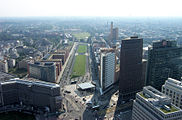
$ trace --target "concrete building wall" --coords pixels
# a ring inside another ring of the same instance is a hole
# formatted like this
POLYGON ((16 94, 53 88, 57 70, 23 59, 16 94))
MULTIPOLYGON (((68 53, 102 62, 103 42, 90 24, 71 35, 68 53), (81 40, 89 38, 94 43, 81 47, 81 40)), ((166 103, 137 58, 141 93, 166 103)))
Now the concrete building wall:
POLYGON ((132 120, 178 120, 182 119, 182 110, 178 108, 172 104, 171 103, 171 99, 154 88, 150 86, 148 86, 143 88, 143 91, 136 94, 136 100, 134 100, 132 112, 132 120), (168 108, 164 108, 164 106, 169 106, 174 107, 172 108, 176 110, 171 110, 169 107, 170 110, 167 110, 168 108))
POLYGON ((178 107, 182 109, 182 86, 181 81, 176 80, 171 78, 168 78, 165 83, 162 87, 162 92, 166 95, 168 96, 172 99, 172 103, 178 107))
POLYGON ((33 82, 22 80, 12 80, 14 81, 10 81, 1 83, 0 96, 0 107, 4 105, 13 105, 22 103, 24 105, 36 107, 41 108, 41 109, 47 107, 53 112, 58 111, 56 110, 61 109, 62 105, 62 99, 60 95, 60 89, 59 85, 41 82, 33 82))
POLYGON ((18 68, 20 69, 25 68, 23 69, 27 69, 28 63, 30 61, 24 60, 22 60, 18 62, 18 68))
POLYGON ((9 59, 8 62, 8 67, 11 68, 15 67, 16 63, 15 59, 9 59))
POLYGON ((47 62, 45 63, 34 63, 36 64, 29 63, 29 68, 28 66, 29 70, 28 69, 29 73, 29 77, 31 77, 45 81, 50 82, 51 82, 55 83, 57 79, 55 78, 57 78, 56 73, 56 64, 52 62, 47 62))
POLYGON ((8 73, 8 64, 7 60, 0 60, 0 71, 3 72, 8 73))
POLYGON ((110 86, 115 82, 115 53, 113 52, 110 52, 106 53, 101 53, 101 64, 100 62, 101 66, 101 71, 100 69, 101 75, 100 79, 101 87, 103 91, 110 86))

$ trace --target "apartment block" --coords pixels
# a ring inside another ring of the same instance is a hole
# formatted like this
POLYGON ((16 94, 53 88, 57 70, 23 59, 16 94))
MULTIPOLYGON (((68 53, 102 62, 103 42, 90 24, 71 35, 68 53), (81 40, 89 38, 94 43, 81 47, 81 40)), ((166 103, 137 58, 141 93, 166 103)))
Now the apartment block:
POLYGON ((51 82, 55 83, 56 81, 56 77, 57 79, 56 74, 56 64, 52 62, 44 62, 46 63, 42 62, 36 62, 34 63, 29 63, 28 66, 28 71, 29 77, 31 77, 42 80, 47 82, 51 82))

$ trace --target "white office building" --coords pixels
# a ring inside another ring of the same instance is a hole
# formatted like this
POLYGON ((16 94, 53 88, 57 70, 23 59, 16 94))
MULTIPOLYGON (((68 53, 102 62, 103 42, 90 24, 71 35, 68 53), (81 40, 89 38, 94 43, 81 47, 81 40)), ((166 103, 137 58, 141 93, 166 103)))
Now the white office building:
POLYGON ((101 95, 103 91, 104 93, 104 89, 105 90, 115 82, 115 52, 113 51, 103 51, 105 52, 101 52, 101 56, 100 67, 100 78, 101 92, 102 90, 101 95))
POLYGON ((165 83, 162 87, 162 91, 165 95, 169 96, 172 100, 172 103, 178 107, 180 107, 182 110, 182 82, 171 78, 168 78, 168 81, 167 79, 165 83))
POLYGON ((150 86, 147 86, 143 88, 143 91, 137 93, 136 96, 136 100, 134 100, 132 114, 132 120, 182 120, 182 110, 171 103, 171 98, 165 95, 161 92, 160 92, 154 88, 150 86))

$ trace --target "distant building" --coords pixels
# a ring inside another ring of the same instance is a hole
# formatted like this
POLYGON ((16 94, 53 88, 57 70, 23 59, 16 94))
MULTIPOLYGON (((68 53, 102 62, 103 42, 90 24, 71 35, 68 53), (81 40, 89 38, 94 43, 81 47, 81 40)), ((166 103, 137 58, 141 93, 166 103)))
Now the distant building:
POLYGON ((18 54, 16 49, 14 48, 10 48, 9 50, 9 54, 11 58, 16 59, 19 57, 19 54, 18 54))
POLYGON ((114 28, 112 34, 113 43, 114 41, 116 44, 116 40, 118 40, 118 31, 119 29, 118 28, 114 28))
POLYGON ((127 101, 135 98, 135 94, 139 91, 143 89, 142 88, 144 85, 144 81, 142 81, 142 55, 143 43, 143 39, 141 38, 136 37, 132 37, 122 40, 120 56, 120 66, 119 89, 119 93, 122 101, 127 101))
POLYGON ((168 78, 165 83, 162 87, 162 92, 166 95, 168 96, 172 99, 172 103, 176 105, 176 106, 181 108, 182 110, 182 82, 171 78, 168 78))
POLYGON ((143 88, 143 91, 136 94, 136 100, 134 100, 132 114, 132 120, 181 120, 182 118, 182 111, 181 109, 177 107, 172 104, 171 103, 171 98, 170 98, 157 90, 154 88, 150 86, 148 86, 143 88))
POLYGON ((55 83, 56 81, 56 64, 52 62, 46 62, 44 63, 40 62, 37 62, 33 63, 29 63, 28 66, 28 71, 29 77, 31 77, 42 80, 47 82, 51 82, 55 83))
POLYGON ((7 110, 12 111, 16 110, 18 107, 20 110, 24 110, 34 112, 38 110, 41 110, 45 112, 55 112, 62 108, 62 99, 60 95, 60 86, 56 84, 49 83, 37 81, 30 81, 17 79, 13 79, 8 81, 0 83, 1 88, 0 91, 0 111, 2 112, 4 111, 5 112, 7 107, 5 106, 12 106, 7 109, 7 110))
POLYGON ((153 44, 148 50, 148 57, 147 68, 147 72, 146 85, 150 85, 159 90, 161 90, 162 85, 163 85, 168 78, 169 77, 174 78, 180 80, 182 75, 182 59, 180 58, 182 55, 182 47, 177 46, 177 42, 176 41, 162 40, 163 41, 159 41, 153 42, 153 44))
POLYGON ((28 68, 28 64, 31 63, 33 63, 35 61, 31 58, 26 58, 18 62, 18 69, 27 69, 28 68))
POLYGON ((62 69, 62 59, 49 59, 47 60, 40 60, 40 62, 44 63, 51 62, 56 64, 56 80, 59 79, 60 74, 62 69))
POLYGON ((8 67, 11 68, 15 67, 16 63, 15 59, 9 59, 8 62, 8 67))
POLYGON ((110 44, 115 44, 116 42, 117 39, 118 41, 118 31, 119 31, 117 27, 115 28, 113 28, 113 22, 111 22, 110 35, 109 36, 110 42, 109 40, 110 44))
POLYGON ((148 59, 148 47, 143 47, 143 59, 148 59))
POLYGON ((0 71, 3 72, 8 73, 8 64, 7 60, 0 60, 0 71))
POLYGON ((115 54, 115 50, 112 48, 105 48, 101 49, 101 54, 100 58, 101 56, 100 61, 101 59, 100 64, 100 83, 102 91, 103 91, 110 86, 115 82, 115 73, 116 69, 115 71, 116 68, 115 63, 116 65, 115 61, 116 62, 115 58, 116 58, 115 54))
POLYGON ((146 59, 142 59, 142 80, 144 83, 145 85, 146 81, 144 80, 146 80, 146 76, 147 64, 147 60, 146 59))
POLYGON ((0 82, 4 81, 9 80, 15 77, 15 76, 8 74, 9 73, 0 72, 0 82))
POLYGON ((56 52, 51 52, 44 56, 42 60, 54 60, 61 59, 62 60, 62 64, 63 66, 69 54, 68 50, 61 50, 63 51, 60 50, 56 52))

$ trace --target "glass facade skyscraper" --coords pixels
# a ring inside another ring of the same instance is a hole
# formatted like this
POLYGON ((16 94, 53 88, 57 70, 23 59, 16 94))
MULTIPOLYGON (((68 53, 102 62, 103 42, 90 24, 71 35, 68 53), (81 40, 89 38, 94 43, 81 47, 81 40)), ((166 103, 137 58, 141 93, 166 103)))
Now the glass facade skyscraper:
POLYGON ((120 56, 120 72, 119 89, 120 97, 122 100, 123 101, 127 101, 131 99, 134 99, 135 97, 136 92, 141 91, 144 84, 144 81, 142 81, 142 59, 143 43, 143 39, 141 38, 135 37, 132 37, 122 40, 120 56))
POLYGON ((181 71, 180 73, 182 67, 180 67, 182 64, 182 62, 179 62, 180 58, 182 55, 182 47, 177 46, 177 42, 176 41, 162 40, 160 41, 155 41, 151 47, 149 47, 148 54, 147 72, 146 85, 150 85, 159 90, 161 90, 162 85, 163 85, 168 78, 169 77, 177 79, 181 79, 181 71), (176 61, 178 62, 173 62, 176 61))

